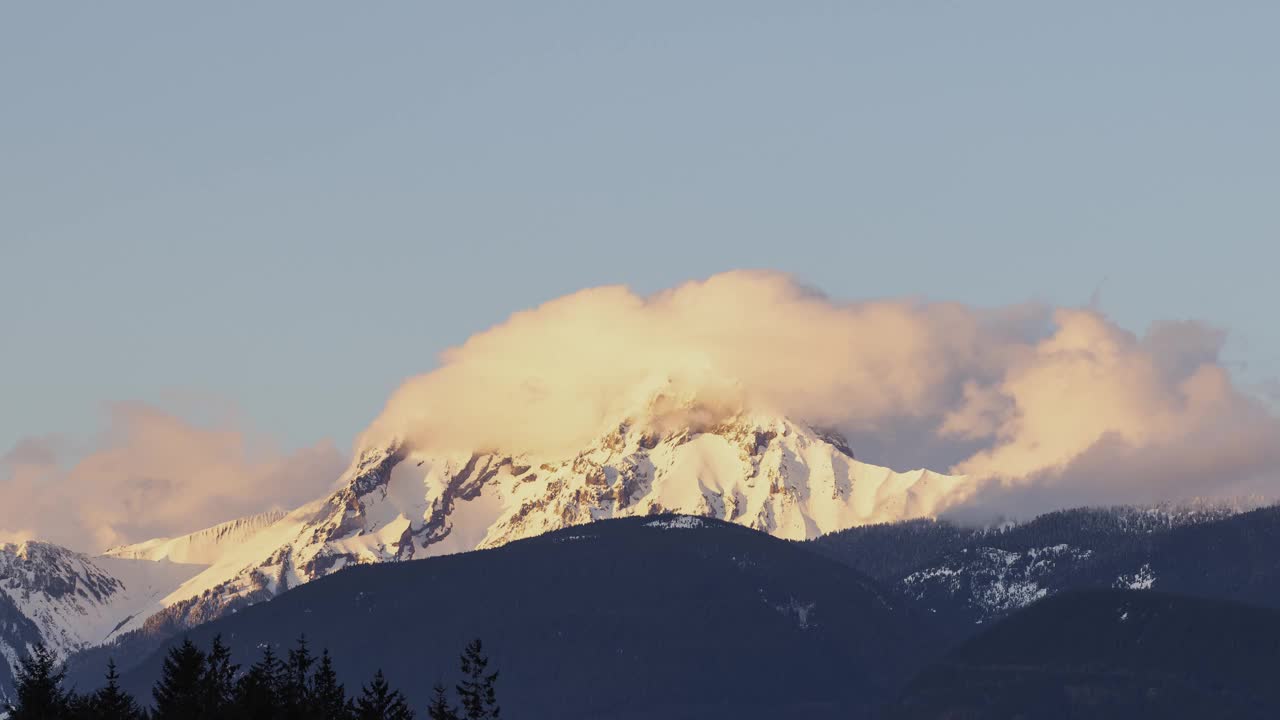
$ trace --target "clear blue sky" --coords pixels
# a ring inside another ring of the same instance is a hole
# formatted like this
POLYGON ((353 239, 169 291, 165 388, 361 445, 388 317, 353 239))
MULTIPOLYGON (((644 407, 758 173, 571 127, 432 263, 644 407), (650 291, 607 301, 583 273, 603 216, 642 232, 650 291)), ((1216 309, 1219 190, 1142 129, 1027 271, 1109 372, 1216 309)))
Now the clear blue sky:
POLYGON ((1100 286, 1101 307, 1134 331, 1160 318, 1200 318, 1231 330, 1230 359, 1246 383, 1280 376, 1280 329, 1275 321, 1280 228, 1280 3, 1085 2, 1071 3, 733 2, 293 3, 8 3, 0 11, 0 452, 25 434, 92 432, 109 400, 144 400, 177 410, 219 402, 291 446, 331 436, 345 448, 403 377, 432 368, 437 352, 517 310, 586 286, 622 282, 647 292, 734 267, 781 268, 842 299, 911 294, 989 305, 1038 299, 1083 305, 1100 286))

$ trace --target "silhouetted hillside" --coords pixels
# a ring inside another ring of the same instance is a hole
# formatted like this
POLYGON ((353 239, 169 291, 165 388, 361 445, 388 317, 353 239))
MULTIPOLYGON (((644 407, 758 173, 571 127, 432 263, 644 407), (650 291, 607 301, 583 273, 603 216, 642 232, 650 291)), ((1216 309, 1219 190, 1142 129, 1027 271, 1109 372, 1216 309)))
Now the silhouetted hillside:
POLYGON ((1280 509, 1272 507, 1238 514, 1225 507, 1153 508, 1076 508, 1046 514, 1025 523, 996 529, 968 529, 942 521, 920 521, 856 528, 822 537, 809 544, 814 550, 878 578, 904 601, 932 615, 956 635, 970 634, 1044 597, 1072 589, 1121 587, 1162 590, 1280 607, 1280 561, 1271 551, 1280 539, 1280 509))
MULTIPOLYGON (((670 516, 608 521, 565 530, 492 550, 400 563, 354 567, 193 630, 189 637, 205 646, 218 632, 234 648, 255 648, 268 644, 286 650, 300 634, 332 651, 339 676, 354 683, 382 667, 392 685, 402 689, 417 708, 425 707, 432 683, 455 674, 456 649, 475 636, 483 636, 495 666, 501 668, 500 692, 512 718, 846 717, 860 715, 896 694, 905 680, 939 649, 931 621, 897 605, 871 579, 794 544, 722 522, 670 516)), ((156 653, 125 674, 125 685, 141 697, 157 676, 162 655, 156 653)))
POLYGON ((895 718, 947 718, 971 720, 1003 718, 1273 718, 1280 715, 1280 686, 1274 681, 1280 669, 1280 612, 1241 604, 1146 591, 1103 590, 1069 592, 1051 597, 1013 615, 963 644, 914 680, 889 715, 895 718))

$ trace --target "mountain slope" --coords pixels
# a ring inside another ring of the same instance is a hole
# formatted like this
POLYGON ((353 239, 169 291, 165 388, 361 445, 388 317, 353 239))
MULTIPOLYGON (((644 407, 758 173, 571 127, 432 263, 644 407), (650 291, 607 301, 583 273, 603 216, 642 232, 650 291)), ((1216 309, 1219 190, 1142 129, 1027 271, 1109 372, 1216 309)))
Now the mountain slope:
POLYGON ((128 618, 160 610, 159 600, 174 587, 200 570, 199 566, 108 558, 92 558, 49 543, 27 542, 20 544, 0 545, 0 695, 5 695, 12 686, 12 666, 37 643, 44 643, 62 656, 110 640, 128 618))
POLYGON ((52 544, 36 542, 0 546, 0 700, 11 690, 13 666, 35 645, 43 643, 62 657, 112 641, 173 603, 167 599, 177 589, 284 517, 282 512, 269 512, 222 524, 186 535, 113 548, 95 558, 52 544))
MULTIPOLYGON (((899 473, 857 461, 841 439, 785 420, 760 416, 741 416, 704 428, 684 427, 659 433, 651 422, 632 420, 618 425, 572 458, 549 459, 496 452, 449 454, 408 450, 396 444, 362 450, 338 491, 256 529, 250 539, 220 554, 210 567, 164 598, 165 613, 153 619, 153 628, 178 629, 270 597, 351 564, 397 561, 496 546, 549 531, 606 518, 678 512, 727 520, 786 538, 802 539, 861 523, 934 514, 963 485, 963 479, 922 471, 899 473)), ((144 617, 128 623, 126 630, 143 630, 144 617)))
MULTIPOLYGON (((220 632, 247 663, 264 643, 285 649, 304 632, 315 647, 330 647, 349 687, 368 678, 379 666, 421 709, 434 681, 454 677, 457 650, 475 635, 483 638, 501 675, 501 697, 512 717, 603 718, 851 717, 890 697, 921 660, 936 651, 938 633, 929 620, 897 605, 865 576, 768 535, 717 521, 666 516, 605 521, 512 543, 498 549, 409 562, 350 568, 191 631, 190 638, 204 644, 220 632)), ((126 673, 126 682, 143 696, 159 669, 162 652, 126 673)))
POLYGON ((1280 612, 1235 603, 1123 589, 1065 592, 1020 611, 975 637, 920 674, 896 704, 891 717, 906 718, 956 717, 974 720, 1017 717, 1057 718, 1272 718, 1280 714, 1280 690, 1274 681, 1275 668, 1280 665, 1280 612))
POLYGON ((1280 555, 1275 551, 1280 545, 1280 506, 1271 506, 1236 515, 1216 522, 1179 527, 1168 533, 1119 546, 1101 555, 1098 561, 1090 565, 1084 581, 1095 586, 1143 588, 1210 598, 1224 598, 1280 609, 1280 555))
POLYGON ((280 511, 270 511, 223 523, 179 537, 153 539, 141 543, 110 548, 102 555, 114 558, 157 561, 166 560, 178 563, 212 565, 231 549, 250 541, 261 531, 283 518, 287 513, 280 511))
POLYGON ((1280 567, 1266 553, 1271 535, 1280 535, 1280 511, 1268 509, 1242 514, 1231 506, 1195 504, 1146 508, 1082 508, 1048 513, 1023 524, 991 529, 962 528, 940 521, 922 521, 850 529, 815 540, 813 548, 883 581, 908 600, 952 626, 975 629, 1045 597, 1068 589, 1152 586, 1154 567, 1166 574, 1163 587, 1180 592, 1197 593, 1189 582, 1176 583, 1185 571, 1195 577, 1211 566, 1218 577, 1198 592, 1207 596, 1280 605, 1280 593, 1266 594, 1267 584, 1251 595, 1232 590, 1239 583, 1280 582, 1280 567), (1260 526, 1251 533, 1240 530, 1244 525, 1260 526))

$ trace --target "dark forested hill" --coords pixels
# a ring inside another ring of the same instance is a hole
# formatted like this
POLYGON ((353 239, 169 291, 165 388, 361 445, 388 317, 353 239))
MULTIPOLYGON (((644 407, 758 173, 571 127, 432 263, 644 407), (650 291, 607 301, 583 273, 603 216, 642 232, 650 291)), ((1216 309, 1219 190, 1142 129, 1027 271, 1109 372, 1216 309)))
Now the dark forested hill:
MULTIPOLYGON (((904 681, 941 649, 931 620, 903 607, 865 576, 795 544, 722 522, 670 516, 607 521, 557 532, 497 549, 408 562, 350 568, 191 631, 190 638, 205 647, 216 633, 240 653, 239 662, 250 663, 262 645, 277 646, 282 653, 304 632, 314 646, 331 649, 341 676, 351 684, 364 681, 378 668, 421 709, 434 682, 455 676, 456 650, 474 636, 482 637, 501 676, 498 691, 512 718, 672 718, 859 717, 896 694, 904 681)), ((127 686, 145 698, 162 660, 154 654, 126 674, 127 686)))
POLYGON ((1025 523, 997 529, 967 529, 942 521, 922 521, 858 528, 825 536, 808 544, 818 552, 874 576, 907 602, 930 614, 957 633, 972 632, 1046 596, 1071 589, 1121 587, 1139 589, 1154 589, 1280 606, 1280 560, 1270 551, 1280 539, 1280 509, 1272 507, 1236 514, 1220 507, 1178 510, 1121 507, 1072 509, 1045 514, 1025 523))
MULTIPOLYGON (((789 542, 713 520, 671 516, 617 520, 572 528, 490 550, 402 563, 353 567, 189 632, 203 647, 220 632, 247 665, 265 645, 284 652, 300 634, 333 651, 343 678, 354 688, 379 668, 421 708, 433 682, 454 676, 457 649, 474 636, 482 637, 502 675, 502 698, 526 717, 593 718, 696 717, 859 717, 895 697, 904 682, 963 639, 985 630, 1023 633, 1027 647, 1052 646, 1076 616, 1095 619, 1106 614, 1092 605, 1130 597, 1140 612, 1147 596, 1128 595, 1128 589, 1150 589, 1192 596, 1158 605, 1132 646, 1141 650, 1213 630, 1227 632, 1216 647, 1228 668, 1234 652, 1271 662, 1257 647, 1232 645, 1240 628, 1224 626, 1197 597, 1280 607, 1280 508, 1246 512, 1122 508, 1066 510, 998 529, 971 529, 933 520, 857 528, 808 542, 789 542), (1033 623, 1018 612, 1028 606, 1062 613, 1033 623), (1076 596, 1084 588, 1103 592, 1076 596)), ((936 698, 974 704, 983 713, 1024 695, 1074 693, 1063 708, 1192 707, 1216 702, 1247 718, 1257 694, 1252 685, 1195 684, 1199 656, 1170 655, 1159 684, 1135 655, 1094 656, 1110 633, 1105 624, 1095 638, 1081 625, 1083 655, 1034 661, 1017 673, 971 650, 922 674, 899 712, 924 712, 936 698), (954 694, 969 684, 985 689, 975 698, 954 694)), ((108 646, 81 657, 72 680, 84 689, 99 677, 107 655, 117 655, 130 688, 146 699, 164 653, 129 655, 125 646, 108 646)), ((1126 624, 1115 637, 1122 645, 1135 625, 1126 624)), ((1245 608, 1248 617, 1271 617, 1260 610, 1245 608)))
POLYGON ((888 714, 894 718, 950 718, 972 720, 1024 717, 1050 720, 1072 718, 1272 718, 1280 716, 1280 685, 1274 681, 1280 670, 1280 611, 1243 604, 1146 591, 1099 590, 1065 592, 1014 614, 963 644, 918 676, 888 714))

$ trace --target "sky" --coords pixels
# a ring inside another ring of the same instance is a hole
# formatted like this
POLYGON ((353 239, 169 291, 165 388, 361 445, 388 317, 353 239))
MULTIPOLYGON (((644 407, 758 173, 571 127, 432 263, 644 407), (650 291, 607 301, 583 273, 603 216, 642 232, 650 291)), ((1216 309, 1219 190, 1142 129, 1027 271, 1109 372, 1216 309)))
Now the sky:
POLYGON ((198 425, 237 429, 285 454, 329 445, 344 454, 405 379, 434 368, 442 351, 524 309, 591 286, 622 284, 643 295, 736 268, 780 270, 842 302, 911 296, 992 308, 1027 302, 1100 309, 1119 326, 1139 334, 1158 321, 1195 319, 1227 331, 1222 362, 1242 389, 1269 394, 1280 374, 1280 330, 1273 318, 1280 223, 1280 47, 1274 41, 1280 10, 1274 3, 1089 2, 1058 6, 1017 3, 544 3, 390 4, 354 9, 339 2, 222 6, 11 4, 0 9, 0 450, 51 437, 72 456, 100 446, 141 405, 198 425))

